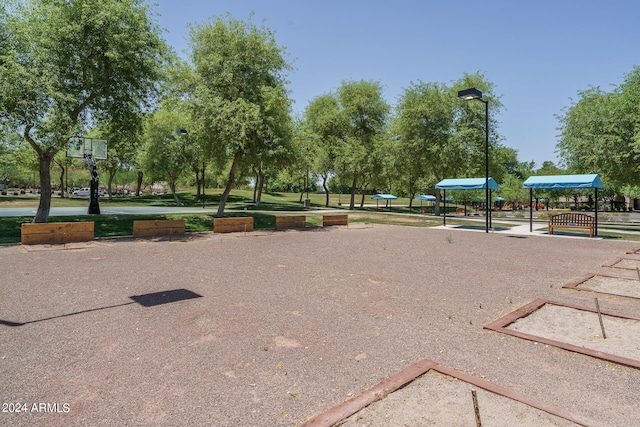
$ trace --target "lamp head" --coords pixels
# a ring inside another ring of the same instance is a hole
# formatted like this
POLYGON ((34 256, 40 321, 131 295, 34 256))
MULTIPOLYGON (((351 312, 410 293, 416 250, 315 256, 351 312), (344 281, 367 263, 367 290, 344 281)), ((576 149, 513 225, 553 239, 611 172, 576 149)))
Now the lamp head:
POLYGON ((471 88, 463 90, 462 90, 458 92, 458 97, 464 100, 481 99, 482 99, 482 92, 479 90, 475 88, 471 88))

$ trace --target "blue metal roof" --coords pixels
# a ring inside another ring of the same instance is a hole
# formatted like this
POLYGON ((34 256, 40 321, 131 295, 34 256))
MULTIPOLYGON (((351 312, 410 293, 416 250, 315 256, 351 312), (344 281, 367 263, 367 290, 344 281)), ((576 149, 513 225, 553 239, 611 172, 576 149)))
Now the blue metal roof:
MULTIPOLYGON (((439 189, 474 190, 485 189, 486 178, 466 178, 462 179, 445 179, 436 184, 436 188, 439 189)), ((494 190, 500 188, 494 179, 490 177, 488 178, 489 184, 489 189, 494 190)))
POLYGON ((553 189, 586 188, 602 188, 602 182, 598 174, 582 174, 580 175, 561 175, 539 176, 530 176, 523 184, 523 188, 553 189))
POLYGON ((378 194, 371 196, 371 199, 378 200, 382 199, 385 200, 393 200, 397 199, 397 197, 391 194, 378 194))

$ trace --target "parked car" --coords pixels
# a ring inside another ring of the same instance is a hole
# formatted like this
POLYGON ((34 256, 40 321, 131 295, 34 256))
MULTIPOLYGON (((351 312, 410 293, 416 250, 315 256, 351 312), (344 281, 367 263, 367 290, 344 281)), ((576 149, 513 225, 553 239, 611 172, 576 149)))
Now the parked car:
MULTIPOLYGON (((71 193, 75 196, 82 197, 90 197, 90 188, 80 188, 75 190, 71 193)), ((98 190, 98 194, 101 198, 104 194, 102 190, 98 190)))

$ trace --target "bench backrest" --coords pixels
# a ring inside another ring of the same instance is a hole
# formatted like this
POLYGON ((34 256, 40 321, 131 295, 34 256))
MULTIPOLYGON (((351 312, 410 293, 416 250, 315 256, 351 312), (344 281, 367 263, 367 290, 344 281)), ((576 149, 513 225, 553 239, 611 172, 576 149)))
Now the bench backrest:
POLYGON ((557 215, 552 216, 549 220, 550 224, 555 225, 565 225, 574 224, 578 226, 593 226, 594 222, 594 217, 589 215, 577 213, 562 213, 557 215))

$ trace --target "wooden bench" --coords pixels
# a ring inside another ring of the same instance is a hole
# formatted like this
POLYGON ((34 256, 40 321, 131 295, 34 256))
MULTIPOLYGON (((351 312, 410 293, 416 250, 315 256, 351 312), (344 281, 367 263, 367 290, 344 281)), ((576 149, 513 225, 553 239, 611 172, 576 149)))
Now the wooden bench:
POLYGON ((244 232, 249 231, 253 231, 254 227, 254 217, 233 217, 231 218, 214 218, 214 233, 244 232))
POLYGON ((275 219, 275 229, 278 230, 294 228, 306 228, 306 216, 277 216, 275 219))
POLYGON ((134 220, 133 225, 133 238, 142 238, 166 236, 185 236, 185 220, 134 220))
POLYGON ((344 214, 342 215, 323 215, 323 227, 337 225, 348 225, 348 215, 344 214))
POLYGON ((94 222, 59 222, 57 223, 23 223, 21 227, 21 243, 26 245, 37 244, 60 244, 65 243, 90 241, 94 239, 94 222))
POLYGON ((561 214, 550 216, 548 223, 548 234, 553 234, 553 228, 570 228, 589 229, 591 238, 594 234, 594 217, 585 214, 573 213, 561 213, 561 214))

